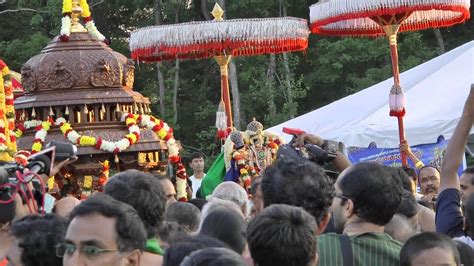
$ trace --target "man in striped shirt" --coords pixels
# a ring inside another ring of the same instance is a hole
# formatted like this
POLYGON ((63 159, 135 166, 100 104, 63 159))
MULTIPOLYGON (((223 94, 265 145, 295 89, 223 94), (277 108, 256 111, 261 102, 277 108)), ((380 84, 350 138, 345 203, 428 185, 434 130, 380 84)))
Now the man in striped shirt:
POLYGON ((319 266, 355 265, 374 266, 399 266, 399 255, 401 248, 401 243, 392 239, 389 235, 384 233, 384 227, 391 219, 396 212, 402 198, 402 181, 391 174, 387 167, 374 163, 361 163, 352 166, 343 171, 336 181, 335 188, 336 193, 331 207, 334 218, 336 231, 342 235, 332 233, 320 235, 318 241, 320 259, 319 266))

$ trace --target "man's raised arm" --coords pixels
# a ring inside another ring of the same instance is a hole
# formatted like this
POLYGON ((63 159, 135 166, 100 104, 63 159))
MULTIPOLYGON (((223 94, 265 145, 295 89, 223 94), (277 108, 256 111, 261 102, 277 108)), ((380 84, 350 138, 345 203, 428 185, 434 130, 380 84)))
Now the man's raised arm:
POLYGON ((448 188, 454 188, 460 190, 460 186, 457 171, 462 161, 464 154, 465 148, 471 128, 474 122, 474 85, 472 83, 469 95, 465 103, 462 115, 448 144, 442 165, 441 172, 441 177, 439 193, 448 188))

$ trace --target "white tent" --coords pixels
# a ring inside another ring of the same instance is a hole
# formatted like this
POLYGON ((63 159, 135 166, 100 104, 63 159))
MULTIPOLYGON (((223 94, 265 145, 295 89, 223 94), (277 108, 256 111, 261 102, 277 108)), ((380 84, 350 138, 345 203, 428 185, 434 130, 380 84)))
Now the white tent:
MULTIPOLYGON (((402 73, 400 78, 402 86, 406 90, 407 104, 407 113, 404 119, 407 139, 412 146, 422 144, 435 143, 441 134, 447 139, 450 138, 462 112, 463 106, 470 89, 470 85, 474 83, 474 40, 459 47, 429 61, 402 73)), ((268 130, 282 135, 282 127, 298 128, 327 139, 331 139, 343 142, 346 146, 367 147, 371 142, 375 142, 378 147, 394 148, 399 146, 397 119, 389 116, 388 97, 394 79, 390 78, 382 82, 313 111, 300 116, 273 127, 268 130)))

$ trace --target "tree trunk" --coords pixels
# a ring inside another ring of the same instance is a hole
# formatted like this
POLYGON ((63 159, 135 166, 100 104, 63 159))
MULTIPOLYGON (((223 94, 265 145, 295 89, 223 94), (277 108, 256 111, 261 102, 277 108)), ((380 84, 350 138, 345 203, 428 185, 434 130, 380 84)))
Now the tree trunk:
MULTIPOLYGON (((162 65, 159 61, 156 65, 158 82, 159 90, 159 95, 160 113, 160 117, 164 117, 166 112, 165 103, 165 87, 163 73, 162 75, 161 69, 162 65)), ((161 25, 162 23, 161 8, 162 0, 155 0, 155 24, 157 25, 161 25)))
POLYGON ((275 54, 270 54, 269 67, 268 65, 267 74, 267 78, 266 85, 268 92, 268 106, 269 116, 270 122, 276 115, 276 106, 274 98, 274 88, 275 80, 276 62, 276 58, 275 54))
POLYGON ((211 16, 210 15, 210 11, 208 9, 208 5, 207 0, 201 0, 201 9, 202 13, 206 20, 212 20, 211 16))
POLYGON ((234 127, 238 129, 242 128, 241 127, 241 121, 240 96, 238 84, 237 72, 235 64, 233 58, 229 63, 229 77, 232 96, 233 112, 234 127))
MULTIPOLYGON (((287 92, 286 94, 287 96, 287 101, 289 112, 290 118, 294 118, 296 114, 296 109, 294 105, 294 102, 292 89, 291 85, 292 77, 291 72, 289 66, 288 58, 288 54, 287 53, 283 53, 283 61, 285 73, 285 84, 287 92)), ((280 9, 281 7, 283 17, 286 17, 287 15, 286 5, 280 0, 280 9)))
MULTIPOLYGON (((226 11, 226 0, 218 0, 217 2, 224 11, 226 11)), ((226 19, 227 19, 226 12, 224 12, 223 18, 226 19)))
POLYGON ((160 116, 163 117, 164 117, 166 113, 165 104, 165 88, 164 79, 163 75, 161 71, 162 64, 163 63, 159 62, 156 64, 158 81, 159 90, 159 94, 160 112, 160 116))
POLYGON ((173 109, 174 113, 173 120, 174 125, 176 125, 178 120, 178 112, 177 99, 179 86, 180 80, 179 73, 180 75, 180 61, 178 60, 176 60, 175 65, 175 77, 174 81, 173 98, 173 109))
MULTIPOLYGON (((173 119, 174 125, 176 125, 178 120, 178 112, 177 99, 180 80, 180 78, 179 73, 180 75, 180 61, 177 59, 175 63, 175 75, 173 93, 173 108, 174 114, 173 119)), ((181 0, 177 0, 176 2, 175 17, 175 24, 179 23, 179 13, 181 5, 181 0)))
POLYGON ((437 39, 439 49, 438 50, 438 54, 440 55, 445 53, 445 46, 444 42, 443 37, 439 29, 434 29, 434 33, 436 37, 436 41, 437 39))

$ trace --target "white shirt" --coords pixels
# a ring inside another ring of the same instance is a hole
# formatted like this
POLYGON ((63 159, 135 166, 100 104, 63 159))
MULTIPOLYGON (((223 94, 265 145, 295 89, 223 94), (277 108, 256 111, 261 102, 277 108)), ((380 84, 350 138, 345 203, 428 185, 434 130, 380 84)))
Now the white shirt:
POLYGON ((464 243, 468 245, 472 248, 474 249, 474 242, 472 238, 464 236, 460 236, 462 237, 457 237, 452 239, 463 243, 464 243))
POLYGON ((192 198, 196 198, 196 194, 198 190, 201 186, 202 181, 206 175, 206 173, 205 172, 203 178, 199 179, 196 179, 194 175, 190 176, 189 179, 191 180, 192 184, 192 190, 193 190, 192 194, 192 198))

